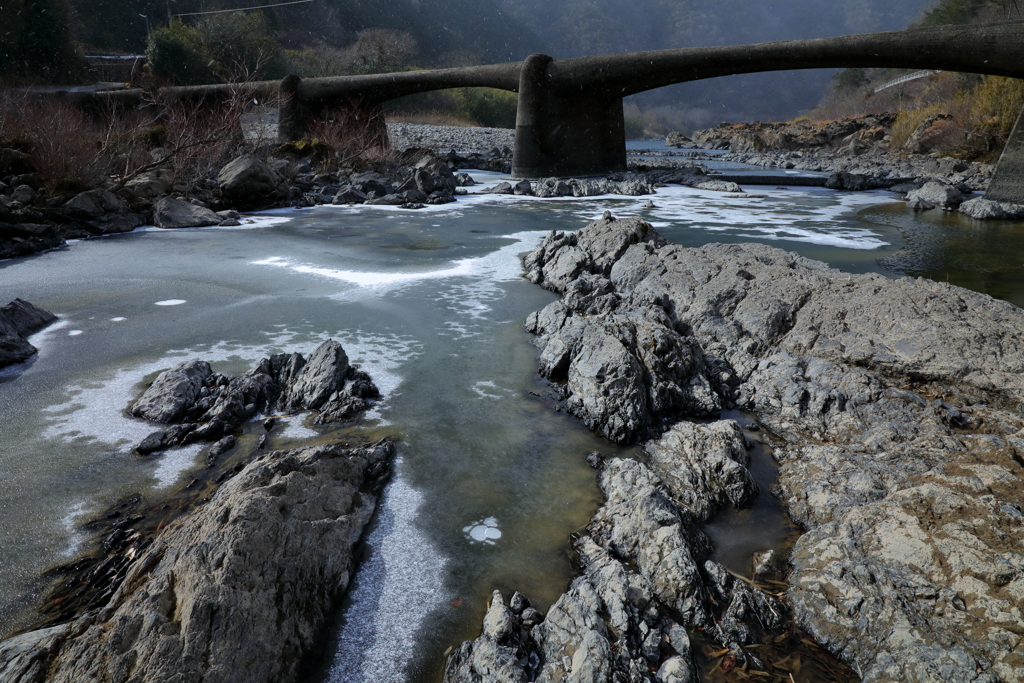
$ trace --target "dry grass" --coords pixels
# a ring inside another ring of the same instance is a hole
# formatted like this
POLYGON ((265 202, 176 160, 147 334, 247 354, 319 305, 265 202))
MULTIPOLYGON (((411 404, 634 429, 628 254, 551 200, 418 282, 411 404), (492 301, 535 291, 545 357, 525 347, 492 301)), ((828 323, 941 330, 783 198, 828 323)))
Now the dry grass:
POLYGON ((945 113, 949 108, 941 104, 934 105, 901 111, 894 122, 890 142, 890 148, 894 150, 902 149, 915 131, 930 117, 945 113))
POLYGON ((400 112, 387 115, 387 121, 415 124, 423 124, 445 126, 470 127, 480 127, 479 123, 470 119, 444 111, 428 111, 424 112, 400 112))
POLYGON ((338 107, 322 114, 308 124, 310 135, 315 139, 329 146, 333 154, 320 162, 322 171, 348 166, 358 161, 369 163, 388 163, 394 160, 396 154, 388 145, 386 126, 383 112, 377 112, 368 116, 364 113, 348 107, 338 107))
MULTIPOLYGON (((233 156, 259 149, 274 141, 277 129, 254 127, 247 136, 242 133, 242 121, 254 108, 255 93, 240 84, 219 102, 196 102, 176 97, 169 91, 152 89, 142 109, 122 110, 110 107, 86 114, 78 105, 53 98, 32 97, 12 92, 0 92, 0 142, 18 147, 31 154, 43 184, 52 192, 110 184, 119 186, 142 173, 158 170, 187 191, 233 156)), ((274 102, 262 102, 257 106, 277 108, 274 102)))
POLYGON ((1005 144, 1013 125, 1024 105, 1024 80, 944 72, 889 88, 877 93, 872 90, 897 74, 891 71, 878 70, 877 74, 872 71, 872 83, 857 91, 832 91, 809 115, 814 121, 826 121, 872 113, 897 112, 898 116, 893 128, 890 147, 894 151, 911 151, 904 146, 921 124, 936 114, 948 114, 952 118, 936 121, 928 130, 928 150, 971 160, 993 161, 1005 144))

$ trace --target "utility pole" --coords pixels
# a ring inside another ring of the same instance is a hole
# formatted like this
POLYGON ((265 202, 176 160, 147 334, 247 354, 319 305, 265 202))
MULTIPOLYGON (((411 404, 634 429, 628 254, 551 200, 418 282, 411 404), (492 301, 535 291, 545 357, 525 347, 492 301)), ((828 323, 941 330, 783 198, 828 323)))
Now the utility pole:
POLYGON ((170 7, 170 0, 166 0, 167 15, 168 27, 170 27, 171 26, 172 18, 170 7))

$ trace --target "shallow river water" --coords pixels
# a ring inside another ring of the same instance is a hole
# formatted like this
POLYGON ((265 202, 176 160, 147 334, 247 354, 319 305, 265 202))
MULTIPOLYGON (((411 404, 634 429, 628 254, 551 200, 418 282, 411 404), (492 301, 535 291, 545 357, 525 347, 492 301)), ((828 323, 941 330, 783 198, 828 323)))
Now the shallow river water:
MULTIPOLYGON (((840 193, 814 188, 749 187, 765 199, 730 199, 716 193, 672 186, 651 197, 540 200, 507 196, 470 196, 446 206, 410 211, 387 207, 329 207, 271 212, 238 229, 150 230, 82 242, 43 255, 0 263, 0 299, 19 297, 58 314, 61 321, 30 339, 41 351, 30 363, 0 373, 0 636, 24 622, 42 569, 71 560, 82 545, 81 524, 129 492, 156 499, 180 486, 189 470, 202 465, 198 446, 140 459, 129 450, 153 429, 124 411, 156 373, 186 359, 209 359, 217 371, 238 374, 272 352, 311 352, 324 338, 335 337, 382 389, 382 398, 364 422, 366 436, 395 435, 400 441, 396 475, 388 486, 349 599, 336 617, 328 654, 310 680, 381 683, 438 680, 446 648, 475 635, 492 589, 521 590, 543 611, 564 590, 571 575, 567 537, 584 526, 600 502, 594 474, 582 456, 593 449, 609 455, 633 453, 589 434, 573 417, 557 412, 536 372, 536 354, 521 326, 527 315, 556 297, 521 278, 520 256, 550 230, 574 230, 610 209, 616 216, 643 215, 670 240, 689 246, 713 242, 765 241, 853 272, 929 275, 1024 304, 1024 251, 1021 225, 982 225, 948 215, 913 216, 888 193, 840 193)), ((710 527, 721 561, 742 573, 750 550, 783 546, 791 533, 779 503, 765 490, 752 510, 721 515, 710 527)), ((288 447, 328 431, 294 422, 272 436, 270 447, 288 447)), ((754 468, 763 485, 775 476, 770 456, 757 451, 754 468)), ((498 175, 473 172, 480 181, 496 182, 498 175)))

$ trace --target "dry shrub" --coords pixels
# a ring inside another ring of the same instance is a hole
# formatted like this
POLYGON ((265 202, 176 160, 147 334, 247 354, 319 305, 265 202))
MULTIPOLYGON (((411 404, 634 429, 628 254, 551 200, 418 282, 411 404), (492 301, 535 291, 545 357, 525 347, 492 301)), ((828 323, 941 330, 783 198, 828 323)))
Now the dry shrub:
POLYGON ((388 121, 416 124, 422 124, 465 127, 477 127, 481 125, 476 121, 450 112, 440 111, 425 111, 421 112, 398 112, 387 116, 388 121))
POLYGON ((132 124, 129 116, 114 114, 104 121, 89 117, 76 105, 56 99, 44 99, 17 93, 0 93, 0 139, 6 144, 16 144, 32 155, 35 167, 47 187, 59 182, 65 185, 95 185, 115 171, 115 161, 133 156, 130 131, 132 124))
POLYGON ((890 149, 895 150, 902 149, 913 133, 930 117, 946 112, 947 108, 939 103, 929 106, 901 111, 894 122, 891 134, 890 149))
POLYGON ((962 112, 959 122, 964 131, 967 151, 974 151, 980 156, 987 155, 994 158, 1006 143, 1014 124, 1024 107, 1024 80, 1002 77, 989 76, 970 92, 962 91, 957 95, 956 104, 962 112))
POLYGON ((333 159, 328 158, 320 162, 324 170, 329 170, 329 166, 340 167, 350 165, 358 160, 372 163, 393 161, 394 153, 388 145, 383 112, 368 113, 355 107, 340 106, 322 113, 308 124, 310 136, 328 145, 333 151, 333 159))
POLYGON ((245 85, 238 85, 217 101, 193 101, 179 97, 172 91, 150 90, 144 107, 125 110, 95 102, 88 114, 74 103, 55 98, 31 97, 18 93, 0 92, 0 140, 4 145, 15 144, 31 154, 42 181, 50 191, 68 192, 67 188, 95 187, 108 181, 121 185, 142 173, 159 170, 187 191, 236 154, 260 150, 276 140, 276 99, 268 100, 245 85))

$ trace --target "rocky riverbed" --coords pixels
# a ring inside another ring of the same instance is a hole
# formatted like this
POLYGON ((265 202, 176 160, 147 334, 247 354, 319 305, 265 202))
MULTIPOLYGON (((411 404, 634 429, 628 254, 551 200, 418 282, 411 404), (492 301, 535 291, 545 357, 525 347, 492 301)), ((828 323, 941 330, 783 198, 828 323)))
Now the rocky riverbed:
POLYGON ((780 615, 791 611, 798 624, 868 681, 1024 681, 1021 643, 1024 560, 1020 486, 1024 472, 1024 421, 1021 417, 1024 312, 1010 304, 943 283, 847 274, 772 247, 755 244, 709 245, 691 250, 667 243, 641 219, 616 220, 607 216, 575 233, 553 233, 524 260, 529 278, 563 296, 526 321, 541 350, 541 372, 551 380, 572 413, 613 440, 647 439, 646 464, 617 460, 605 463, 600 483, 608 501, 574 545, 580 557, 581 576, 545 617, 495 596, 478 641, 465 644, 449 659, 447 680, 690 681, 695 675, 684 628, 703 630, 737 662, 771 670, 757 655, 780 615), (698 527, 717 506, 745 504, 751 494, 743 444, 731 422, 693 424, 685 418, 716 414, 720 407, 737 407, 755 414, 772 441, 780 467, 779 494, 804 532, 791 552, 787 591, 781 601, 711 564, 698 527))
POLYGON ((295 680, 316 649, 330 614, 346 591, 355 570, 354 551, 374 513, 382 487, 390 475, 395 446, 390 438, 359 447, 336 441, 300 449, 267 452, 263 449, 276 420, 251 421, 258 413, 314 411, 318 423, 355 419, 379 393, 367 374, 350 365, 342 345, 328 339, 306 359, 299 354, 280 354, 264 359, 239 378, 213 372, 205 361, 188 361, 161 373, 131 408, 132 415, 173 426, 149 436, 135 450, 142 455, 189 441, 214 441, 205 457, 206 469, 165 501, 144 501, 132 495, 87 526, 99 531, 93 552, 47 573, 53 584, 40 609, 42 625, 0 642, 0 679, 13 682, 101 680, 170 681, 174 680, 265 681, 295 680), (249 425, 265 434, 239 445, 238 440, 249 425))

